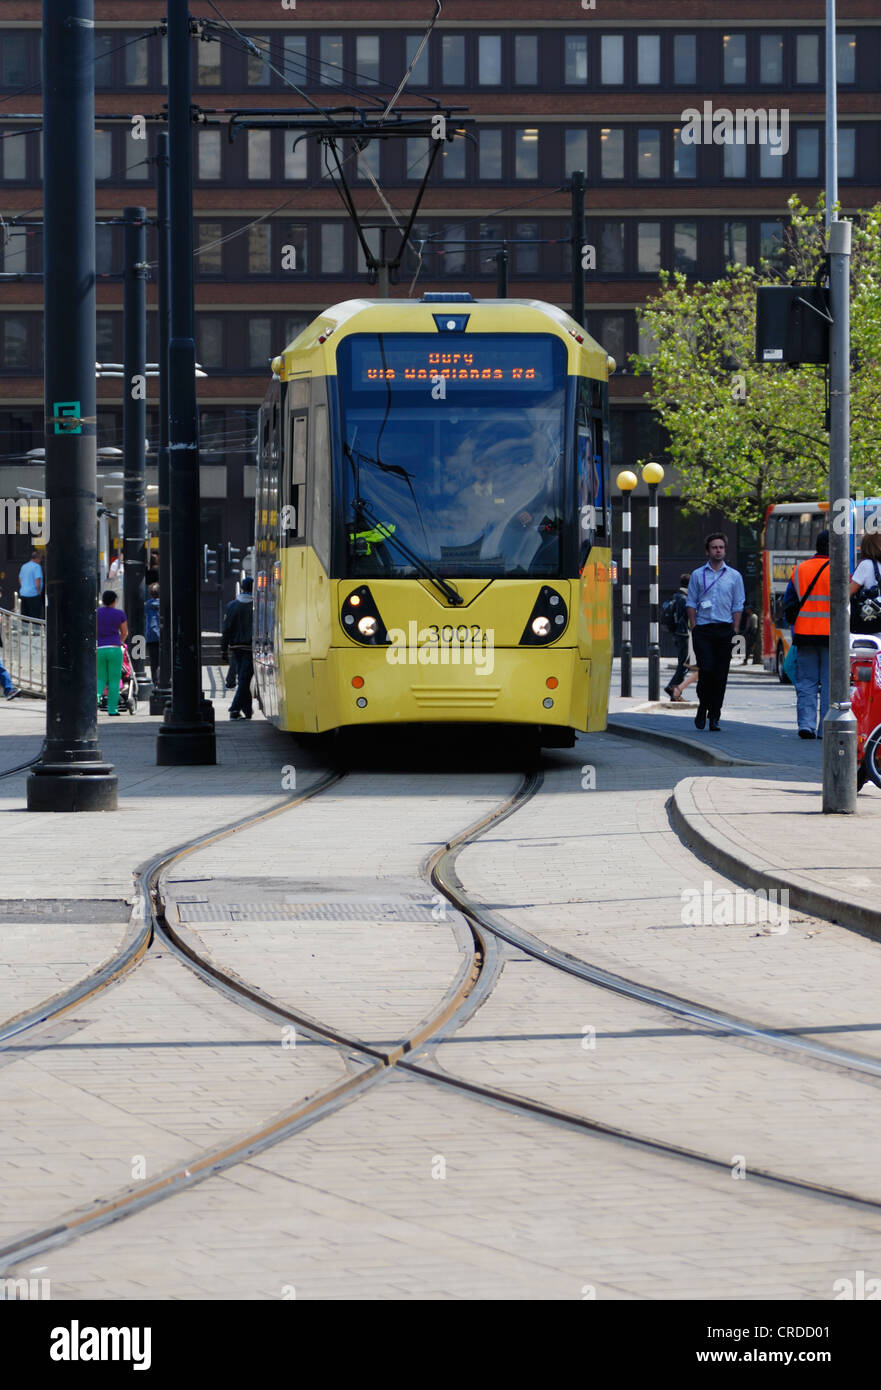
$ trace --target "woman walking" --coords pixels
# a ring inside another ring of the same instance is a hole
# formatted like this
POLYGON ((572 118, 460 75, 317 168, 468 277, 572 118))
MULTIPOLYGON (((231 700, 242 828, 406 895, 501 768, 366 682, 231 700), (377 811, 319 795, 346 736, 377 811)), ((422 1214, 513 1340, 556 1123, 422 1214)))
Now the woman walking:
POLYGON ((128 634, 127 620, 124 611, 116 606, 117 594, 111 590, 105 590, 97 615, 97 696, 99 704, 105 684, 107 688, 108 714, 118 716, 118 708, 123 658, 122 645, 128 634))

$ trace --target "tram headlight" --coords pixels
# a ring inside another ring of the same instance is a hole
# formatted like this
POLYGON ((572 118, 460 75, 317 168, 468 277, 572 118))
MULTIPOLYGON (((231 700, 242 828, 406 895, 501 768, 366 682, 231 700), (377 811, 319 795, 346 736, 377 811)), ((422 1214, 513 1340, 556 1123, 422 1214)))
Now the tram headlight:
POLYGON ((543 585, 536 600, 520 640, 520 645, 545 645, 558 639, 564 633, 568 620, 568 612, 566 604, 560 593, 547 585, 543 585))
POLYGON ((345 596, 341 606, 341 621, 344 633, 354 641, 362 645, 387 645, 388 641, 387 631, 368 586, 360 585, 345 596))

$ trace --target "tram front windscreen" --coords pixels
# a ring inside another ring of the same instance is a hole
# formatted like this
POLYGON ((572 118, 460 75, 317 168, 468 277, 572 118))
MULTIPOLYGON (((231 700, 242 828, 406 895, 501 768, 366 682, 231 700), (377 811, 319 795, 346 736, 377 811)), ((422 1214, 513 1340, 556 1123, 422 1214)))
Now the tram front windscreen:
POLYGON ((560 573, 563 508, 567 353, 564 343, 550 334, 360 334, 342 340, 337 355, 343 463, 343 495, 350 576, 411 577, 419 573, 417 558, 442 576, 550 576, 560 573))

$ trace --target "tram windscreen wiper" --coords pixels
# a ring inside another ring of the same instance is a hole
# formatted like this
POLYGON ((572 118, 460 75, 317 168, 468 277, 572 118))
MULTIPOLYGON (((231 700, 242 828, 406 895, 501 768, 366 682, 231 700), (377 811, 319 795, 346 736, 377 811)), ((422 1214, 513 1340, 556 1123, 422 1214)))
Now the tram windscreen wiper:
MULTIPOLYGON (((366 516, 389 544, 397 548, 404 557, 439 589, 452 604, 461 605, 464 601, 455 588, 445 580, 424 560, 419 556, 387 526, 381 522, 370 506, 360 496, 353 499, 353 512, 366 516)), ((400 475, 409 480, 409 476, 401 466, 384 464, 359 450, 353 451, 347 443, 344 447, 354 464, 357 458, 373 464, 384 471, 400 475)))

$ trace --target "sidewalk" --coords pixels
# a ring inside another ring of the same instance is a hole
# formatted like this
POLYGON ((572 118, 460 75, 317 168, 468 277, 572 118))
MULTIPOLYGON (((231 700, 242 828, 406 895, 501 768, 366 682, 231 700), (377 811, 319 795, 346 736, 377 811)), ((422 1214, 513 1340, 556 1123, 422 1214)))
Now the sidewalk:
POLYGON ((795 690, 754 667, 732 667, 720 734, 695 729, 696 702, 673 705, 646 700, 647 661, 634 662, 632 698, 621 698, 618 664, 613 672, 609 732, 672 749, 686 750, 699 761, 727 771, 725 775, 688 777, 677 783, 669 805, 670 820, 682 841, 710 866, 751 888, 788 890, 792 908, 881 938, 881 791, 869 783, 858 796, 856 816, 822 814, 822 742, 801 741, 795 736, 795 690))

